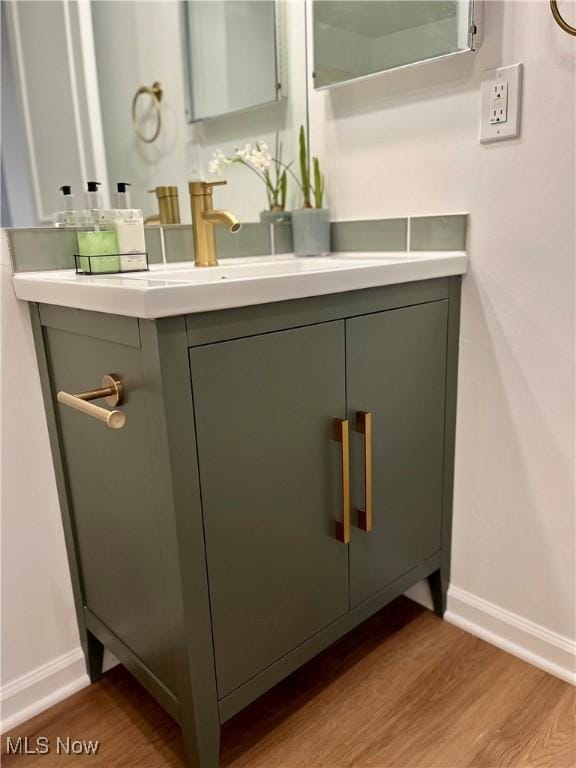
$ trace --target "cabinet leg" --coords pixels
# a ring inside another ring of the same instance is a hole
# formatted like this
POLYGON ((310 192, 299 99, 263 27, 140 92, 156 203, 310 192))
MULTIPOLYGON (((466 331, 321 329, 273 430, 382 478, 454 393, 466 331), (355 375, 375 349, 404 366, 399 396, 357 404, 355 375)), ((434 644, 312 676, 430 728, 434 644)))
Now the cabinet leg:
POLYGON ((195 723, 187 723, 186 718, 182 718, 181 724, 183 739, 184 740, 186 768, 219 768, 220 762, 219 758, 220 746, 220 734, 219 725, 210 728, 210 733, 198 734, 195 723))
POLYGON ((88 630, 86 630, 86 644, 84 648, 87 672, 92 683, 96 682, 102 675, 103 665, 104 645, 88 630))
POLYGON ((428 581, 430 586, 435 613, 442 618, 446 609, 448 585, 448 580, 446 576, 444 576, 445 571, 441 568, 432 573, 428 578, 428 581))

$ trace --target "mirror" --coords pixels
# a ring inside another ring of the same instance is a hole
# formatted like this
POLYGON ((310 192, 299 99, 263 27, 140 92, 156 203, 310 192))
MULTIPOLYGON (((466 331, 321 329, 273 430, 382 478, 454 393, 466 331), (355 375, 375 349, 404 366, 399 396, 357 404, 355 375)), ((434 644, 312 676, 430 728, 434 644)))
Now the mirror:
POLYGON ((314 88, 323 88, 392 69, 473 49, 475 31, 472 19, 474 0, 313 0, 314 78, 314 88))
MULTIPOLYGON (((189 180, 225 178, 229 185, 215 189, 215 205, 231 210, 242 222, 258 221, 271 205, 261 175, 239 162, 220 164, 221 176, 210 174, 214 155, 236 159, 247 143, 255 152, 267 145, 270 156, 280 152, 284 164, 297 160, 298 130, 307 123, 305 26, 305 0, 91 0, 31 0, 2 4, 2 136, 2 226, 50 226, 52 213, 62 208, 59 187, 71 184, 78 208, 84 207, 83 194, 88 180, 100 181, 103 207, 113 206, 116 182, 130 182, 131 206, 143 209, 145 217, 158 216, 159 203, 152 189, 177 186, 181 223, 190 223, 189 180)), ((285 209, 301 206, 299 189, 289 174, 285 209)))
POLYGON ((277 58, 280 53, 277 45, 275 7, 275 0, 237 0, 231 3, 224 0, 206 0, 198 2, 182 2, 185 42, 184 49, 187 98, 187 115, 190 122, 226 114, 274 101, 279 97, 278 65, 277 58), (221 83, 221 87, 213 87, 216 82, 221 83))

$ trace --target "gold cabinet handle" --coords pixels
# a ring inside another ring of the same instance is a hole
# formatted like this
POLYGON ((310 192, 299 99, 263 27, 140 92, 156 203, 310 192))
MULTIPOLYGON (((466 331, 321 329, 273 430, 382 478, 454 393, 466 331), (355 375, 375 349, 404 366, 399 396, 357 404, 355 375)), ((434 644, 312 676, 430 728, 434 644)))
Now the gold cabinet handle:
POLYGON ((104 422, 109 428, 119 429, 125 426, 126 416, 122 411, 110 410, 94 405, 89 401, 105 398, 108 404, 114 407, 122 404, 124 400, 124 388, 122 380, 115 374, 107 374, 103 376, 101 388, 73 395, 63 391, 58 392, 57 397, 58 401, 83 413, 104 422))
POLYGON ((370 533, 373 527, 373 518, 372 471, 372 414, 369 412, 360 411, 356 413, 356 422, 355 427, 356 431, 364 435, 364 479, 365 497, 364 508, 357 508, 356 512, 358 528, 370 533))
POLYGON ((342 520, 336 522, 336 539, 347 545, 350 541, 351 528, 350 517, 350 473, 349 450, 349 424, 348 420, 334 419, 333 424, 333 439, 341 444, 342 472, 342 520))

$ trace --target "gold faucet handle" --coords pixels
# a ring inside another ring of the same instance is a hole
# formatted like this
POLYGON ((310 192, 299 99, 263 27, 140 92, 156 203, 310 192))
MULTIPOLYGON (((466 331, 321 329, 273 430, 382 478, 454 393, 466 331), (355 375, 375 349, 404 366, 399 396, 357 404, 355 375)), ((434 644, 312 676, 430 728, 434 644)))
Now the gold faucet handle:
POLYGON ((167 197, 178 197, 178 186, 158 186, 147 191, 151 194, 156 194, 157 198, 159 199, 167 197))
POLYGON ((189 182, 189 194, 192 196, 203 196, 212 194, 212 188, 215 186, 219 186, 228 185, 226 180, 221 181, 197 181, 189 182))

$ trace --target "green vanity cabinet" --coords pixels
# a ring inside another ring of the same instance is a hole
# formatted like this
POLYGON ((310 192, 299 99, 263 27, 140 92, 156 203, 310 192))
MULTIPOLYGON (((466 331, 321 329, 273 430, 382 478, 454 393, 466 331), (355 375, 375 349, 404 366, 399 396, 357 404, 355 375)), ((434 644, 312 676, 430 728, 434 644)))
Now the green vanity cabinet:
POLYGON ((101 674, 103 648, 107 646, 181 724, 190 768, 213 768, 218 765, 219 725, 420 579, 429 578, 436 611, 443 614, 449 577, 460 286, 457 276, 248 307, 149 320, 35 304, 31 310, 81 639, 92 681, 101 674), (126 426, 116 431, 57 400, 58 391, 76 393, 97 387, 105 373, 116 373, 124 382, 126 426), (350 515, 349 541, 342 523, 350 515))

